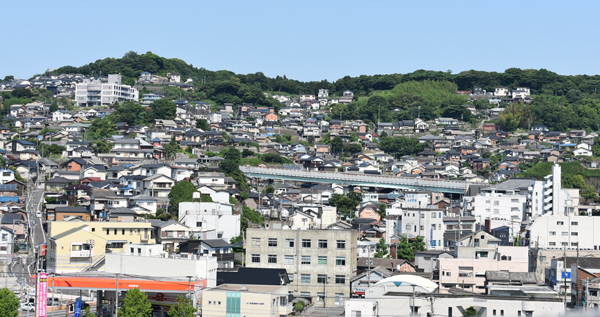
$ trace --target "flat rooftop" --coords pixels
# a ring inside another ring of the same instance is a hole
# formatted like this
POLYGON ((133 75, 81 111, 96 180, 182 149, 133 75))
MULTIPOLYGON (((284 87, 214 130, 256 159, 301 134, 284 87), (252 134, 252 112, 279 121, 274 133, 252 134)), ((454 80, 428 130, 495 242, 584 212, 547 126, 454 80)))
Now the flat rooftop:
POLYGON ((244 292, 263 293, 272 293, 286 286, 281 285, 256 285, 234 284, 224 284, 211 289, 211 291, 219 290, 224 291, 234 291, 239 292, 245 286, 244 292))

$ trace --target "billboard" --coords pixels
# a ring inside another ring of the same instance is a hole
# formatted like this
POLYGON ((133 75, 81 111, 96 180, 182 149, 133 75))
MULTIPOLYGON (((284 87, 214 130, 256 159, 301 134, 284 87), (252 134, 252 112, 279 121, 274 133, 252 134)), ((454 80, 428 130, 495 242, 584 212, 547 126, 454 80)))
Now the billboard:
POLYGON ((47 310, 46 312, 47 304, 47 291, 48 277, 47 273, 39 273, 38 296, 38 313, 37 317, 46 317, 47 315, 47 310))

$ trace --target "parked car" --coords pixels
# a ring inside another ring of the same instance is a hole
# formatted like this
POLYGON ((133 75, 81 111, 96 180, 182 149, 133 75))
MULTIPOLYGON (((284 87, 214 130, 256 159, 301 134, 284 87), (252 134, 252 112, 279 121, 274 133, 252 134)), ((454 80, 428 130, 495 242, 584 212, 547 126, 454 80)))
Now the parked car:
POLYGON ((21 310, 26 311, 35 311, 35 305, 32 303, 31 303, 23 302, 25 303, 21 303, 21 310))

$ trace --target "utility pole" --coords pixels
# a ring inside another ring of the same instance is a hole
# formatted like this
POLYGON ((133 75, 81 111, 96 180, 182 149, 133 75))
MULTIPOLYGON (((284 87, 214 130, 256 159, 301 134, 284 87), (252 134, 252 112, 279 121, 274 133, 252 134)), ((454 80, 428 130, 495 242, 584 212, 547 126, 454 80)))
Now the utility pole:
POLYGON ((119 273, 117 273, 116 276, 116 280, 115 297, 115 307, 114 316, 117 317, 118 313, 118 299, 119 293, 118 289, 119 283, 118 281, 119 277, 119 273))
POLYGON ((565 308, 566 306, 566 293, 567 289, 566 276, 567 276, 566 271, 566 246, 563 247, 564 252, 563 261, 563 276, 564 292, 563 297, 565 308))

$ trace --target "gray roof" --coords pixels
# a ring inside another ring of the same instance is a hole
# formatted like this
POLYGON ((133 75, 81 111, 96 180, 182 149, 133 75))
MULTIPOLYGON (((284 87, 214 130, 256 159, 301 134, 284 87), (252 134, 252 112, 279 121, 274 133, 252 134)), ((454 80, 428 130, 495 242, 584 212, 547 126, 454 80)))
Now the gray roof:
POLYGON ((500 183, 484 188, 484 190, 490 189, 494 189, 497 191, 513 191, 520 188, 527 188, 532 184, 530 183, 536 179, 532 178, 511 178, 506 181, 501 183, 500 183))
POLYGON ((512 282, 519 282, 522 284, 537 284, 537 280, 534 272, 519 272, 497 271, 486 271, 485 274, 486 280, 489 282, 497 282, 501 281, 512 282))
POLYGON ((55 210, 56 213, 61 212, 89 212, 89 210, 85 207, 59 207, 55 208, 55 210))
POLYGON ((231 245, 224 240, 222 239, 205 239, 201 241, 201 242, 212 248, 222 248, 231 247, 231 245))

